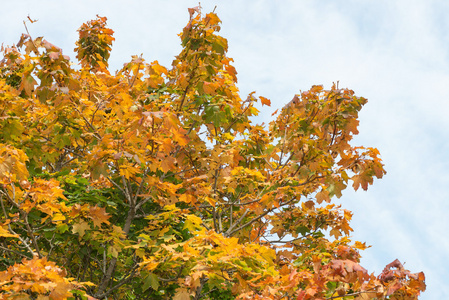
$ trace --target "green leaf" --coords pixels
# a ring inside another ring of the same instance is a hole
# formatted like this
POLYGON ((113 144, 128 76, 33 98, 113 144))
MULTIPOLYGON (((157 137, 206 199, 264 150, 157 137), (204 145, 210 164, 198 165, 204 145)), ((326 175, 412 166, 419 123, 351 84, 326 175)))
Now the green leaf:
POLYGON ((61 233, 62 233, 66 232, 69 228, 67 224, 61 224, 57 226, 58 231, 61 233))
POLYGON ((159 286, 160 286, 159 281, 157 275, 153 273, 150 273, 144 278, 143 291, 145 291, 150 287, 154 290, 158 290, 159 286))
POLYGON ((305 226, 301 226, 296 228, 296 233, 301 234, 303 236, 310 232, 310 229, 305 226))

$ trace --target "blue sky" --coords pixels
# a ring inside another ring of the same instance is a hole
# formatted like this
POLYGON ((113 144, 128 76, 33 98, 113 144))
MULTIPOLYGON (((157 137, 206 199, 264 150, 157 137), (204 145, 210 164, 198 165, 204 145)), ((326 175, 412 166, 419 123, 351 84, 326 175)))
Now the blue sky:
MULTIPOLYGON (((253 91, 272 100, 272 108, 263 109, 258 121, 268 123, 273 111, 289 102, 294 94, 320 83, 329 89, 333 82, 340 81, 340 87, 352 88, 357 95, 366 97, 369 101, 360 114, 360 134, 355 140, 356 144, 379 148, 388 174, 374 183, 367 192, 346 190, 341 199, 342 206, 353 211, 354 239, 366 242, 373 247, 363 252, 362 264, 371 271, 379 273, 385 265, 397 258, 411 271, 425 271, 428 289, 420 299, 445 299, 449 291, 447 280, 449 273, 449 78, 449 1, 445 0, 369 0, 321 1, 307 0, 258 0, 201 1, 203 12, 209 12, 217 5, 216 11, 223 22, 221 34, 229 41, 229 56, 234 58, 242 97, 253 91)), ((53 1, 18 1, 4 1, 0 15, 0 42, 9 45, 17 42, 24 31, 23 21, 28 15, 39 22, 27 26, 33 37, 43 36, 74 59, 73 49, 79 26, 97 14, 108 17, 108 24, 116 33, 110 63, 113 69, 119 68, 133 56, 142 54, 147 61, 157 60, 168 67, 180 48, 178 35, 188 20, 187 8, 198 5, 197 1, 184 0, 168 1, 105 1, 101 0, 53 1)))

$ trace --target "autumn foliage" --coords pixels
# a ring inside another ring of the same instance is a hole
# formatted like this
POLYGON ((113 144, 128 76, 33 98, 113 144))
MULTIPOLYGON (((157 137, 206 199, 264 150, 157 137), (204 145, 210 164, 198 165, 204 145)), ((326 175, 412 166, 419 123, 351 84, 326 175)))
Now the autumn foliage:
POLYGON ((360 251, 366 248, 364 243, 350 240, 352 213, 333 203, 348 186, 365 189, 385 172, 377 149, 353 146, 351 140, 358 132, 358 114, 367 100, 335 85, 329 91, 318 85, 297 95, 265 125, 254 124, 251 119, 258 114, 257 103, 270 106, 270 100, 250 94, 242 100, 237 87, 237 73, 227 53, 227 40, 219 35, 220 21, 215 12, 203 15, 198 7, 189 10, 190 18, 180 36, 183 49, 169 68, 136 56, 113 75, 107 67, 114 37, 103 16, 81 25, 76 49, 78 63, 72 63, 61 49, 42 38, 24 34, 16 46, 4 47, 0 68, 0 286, 2 299, 298 299, 416 299, 425 288, 423 273, 410 273, 398 260, 390 264, 377 277, 359 265, 360 251))

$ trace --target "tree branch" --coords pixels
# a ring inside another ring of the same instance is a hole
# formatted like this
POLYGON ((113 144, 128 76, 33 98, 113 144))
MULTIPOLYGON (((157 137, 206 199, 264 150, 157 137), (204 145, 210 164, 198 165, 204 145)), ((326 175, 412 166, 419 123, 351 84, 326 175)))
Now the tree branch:
POLYGON ((110 294, 115 290, 119 288, 130 281, 132 279, 133 279, 136 272, 138 268, 138 264, 136 264, 128 274, 128 275, 123 278, 115 285, 109 289, 105 292, 101 294, 96 296, 96 298, 100 298, 101 299, 106 297, 110 294))

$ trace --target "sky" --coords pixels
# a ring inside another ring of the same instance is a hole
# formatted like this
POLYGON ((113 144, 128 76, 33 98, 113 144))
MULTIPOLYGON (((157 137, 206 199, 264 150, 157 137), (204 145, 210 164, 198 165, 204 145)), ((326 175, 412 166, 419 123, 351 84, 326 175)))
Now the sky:
MULTIPOLYGON (((228 55, 234 59, 242 98, 253 91, 272 100, 272 107, 262 108, 257 122, 270 122, 272 112, 288 103, 296 93, 307 90, 313 85, 321 84, 328 89, 336 82, 355 91, 356 95, 368 98, 368 102, 360 114, 360 134, 354 140, 354 144, 379 148, 388 174, 383 179, 375 181, 367 192, 346 190, 340 200, 343 207, 353 211, 353 238, 373 246, 362 253, 362 265, 371 272, 380 273, 385 265, 398 258, 412 272, 425 271, 427 290, 419 299, 445 299, 449 292, 449 167, 449 2, 445 0, 319 0, 209 0, 201 2, 204 14, 214 9, 222 21, 221 35, 228 39, 229 49, 228 55)), ((50 0, 33 1, 3 1, 0 16, 0 43, 11 45, 17 42, 25 30, 23 22, 28 16, 39 21, 26 26, 33 37, 43 36, 50 42, 62 48, 65 54, 75 59, 73 49, 78 36, 76 31, 82 24, 98 15, 107 17, 109 26, 115 31, 115 41, 109 63, 113 70, 118 69, 134 55, 142 55, 149 62, 156 60, 168 67, 181 48, 178 35, 189 19, 187 8, 197 6, 199 1, 184 0, 108 1, 103 0, 77 1, 50 0)))

